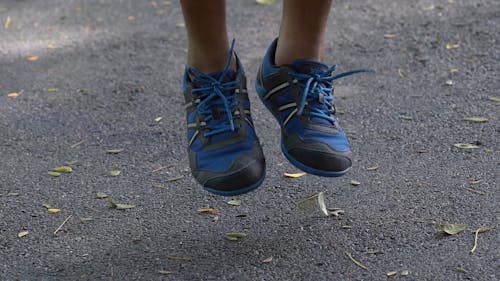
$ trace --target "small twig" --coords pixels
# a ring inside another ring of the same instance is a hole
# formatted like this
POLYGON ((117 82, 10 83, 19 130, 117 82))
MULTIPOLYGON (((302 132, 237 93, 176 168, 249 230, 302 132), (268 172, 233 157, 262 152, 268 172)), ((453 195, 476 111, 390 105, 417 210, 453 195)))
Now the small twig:
POLYGON ((76 143, 70 146, 72 148, 74 148, 80 145, 86 141, 83 140, 81 141, 76 143))
POLYGON ((482 195, 486 195, 486 193, 482 191, 476 190, 471 188, 465 187, 465 189, 471 192, 482 195))
POLYGON ((153 187, 163 189, 168 189, 168 187, 162 186, 157 184, 153 184, 153 187))
POLYGON ((167 165, 169 166, 162 166, 155 169, 151 171, 151 173, 155 173, 167 168, 172 167, 172 165, 167 165))
POLYGON ((364 265, 359 262, 360 261, 355 260, 349 252, 345 252, 345 253, 351 260, 353 262, 358 266, 361 268, 365 270, 368 270, 368 268, 364 265))
POLYGON ((167 179, 166 181, 169 182, 176 181, 181 179, 185 177, 182 175, 179 176, 167 179))
POLYGON ((475 252, 476 248, 477 248, 478 240, 479 233, 487 232, 493 230, 489 228, 480 228, 475 231, 475 233, 474 244, 472 249, 470 251, 471 254, 475 252))
POLYGON ((54 231, 53 235, 56 235, 59 230, 63 227, 72 216, 73 215, 69 215, 58 228, 54 231))

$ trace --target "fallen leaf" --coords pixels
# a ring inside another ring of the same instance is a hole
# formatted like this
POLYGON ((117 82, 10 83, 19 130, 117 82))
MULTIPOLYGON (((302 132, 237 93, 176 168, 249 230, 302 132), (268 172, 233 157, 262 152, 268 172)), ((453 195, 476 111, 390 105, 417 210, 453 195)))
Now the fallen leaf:
POLYGON ((483 117, 468 117, 463 119, 466 121, 468 121, 476 123, 483 123, 488 121, 488 119, 483 117))
POLYGON ((37 61, 39 60, 39 56, 33 55, 34 56, 29 56, 25 59, 28 59, 26 60, 32 62, 37 61))
POLYGON ((478 239, 479 232, 480 233, 489 232, 494 230, 492 228, 488 228, 480 227, 482 228, 478 228, 475 232, 474 244, 472 250, 471 248, 470 253, 474 253, 477 247, 478 239))
POLYGON ((270 263, 273 259, 273 257, 271 256, 267 258, 263 260, 262 259, 262 263, 270 263))
POLYGON ((94 219, 90 217, 83 217, 79 219, 81 220, 80 221, 83 223, 93 221, 94 219))
POLYGON ((388 278, 389 277, 392 277, 397 275, 397 271, 391 271, 387 273, 388 278))
POLYGON ((48 212, 51 213, 57 213, 61 212, 61 210, 56 208, 48 208, 48 212))
POLYGON ((317 198, 319 193, 317 193, 312 195, 311 195, 297 202, 297 206, 300 210, 305 211, 309 211, 312 209, 313 205, 317 198))
POLYGON ((134 205, 122 204, 116 203, 110 199, 108 201, 112 208, 119 210, 124 210, 133 208, 137 207, 134 205))
POLYGON ((256 3, 263 5, 270 5, 274 3, 276 1, 274 0, 256 0, 256 3))
POLYGON ((45 204, 42 204, 42 208, 43 207, 47 209, 49 209, 53 207, 49 204, 47 203, 43 203, 45 204))
POLYGON ((482 182, 482 180, 480 179, 474 179, 470 180, 470 183, 473 184, 478 184, 482 182))
POLYGON ((425 11, 430 11, 435 9, 435 6, 434 5, 431 5, 427 6, 421 8, 425 11))
POLYGON ((446 80, 445 85, 449 86, 453 86, 454 84, 455 83, 451 80, 446 80))
POLYGON ((450 50, 451 49, 456 49, 460 48, 460 44, 446 44, 446 49, 450 50))
POLYGON ((172 256, 168 256, 167 259, 178 261, 192 261, 192 258, 188 257, 184 257, 172 256))
POLYGON ((163 118, 162 117, 158 117, 154 119, 156 123, 157 122, 160 122, 163 118))
POLYGON ((62 174, 59 172, 49 171, 48 174, 49 175, 53 177, 58 177, 62 174))
POLYGON ((408 115, 401 115, 398 117, 402 120, 410 121, 413 120, 413 117, 408 115))
POLYGON ((330 215, 339 216, 340 214, 344 214, 346 212, 342 209, 338 208, 328 208, 329 213, 330 215))
POLYGON ((10 192, 6 195, 9 196, 18 196, 21 194, 17 192, 10 192))
POLYGON ((226 233, 225 236, 228 240, 235 241, 237 241, 247 236, 246 235, 245 233, 226 233))
POLYGON ((369 171, 373 171, 378 169, 378 166, 372 166, 365 168, 369 171))
POLYGON ((197 211, 201 213, 206 213, 214 215, 217 214, 217 210, 214 208, 199 208, 197 211))
POLYGON ((233 206, 240 206, 241 204, 241 200, 235 199, 231 200, 226 203, 233 206))
POLYGON ((356 180, 351 180, 350 183, 351 185, 356 186, 360 185, 362 183, 356 180))
POLYGON ((439 230, 450 235, 454 235, 459 233, 463 231, 467 228, 467 225, 465 224, 437 224, 438 231, 439 230))
POLYGON ((47 47, 47 49, 55 49, 58 47, 56 45, 52 44, 48 44, 47 47))
POLYGON ((101 192, 97 192, 96 197, 96 198, 100 199, 104 199, 108 197, 109 196, 105 193, 101 192))
POLYGON ((7 16, 6 21, 5 19, 4 27, 6 30, 9 29, 10 25, 11 27, 12 20, 10 16, 7 16))
POLYGON ((307 174, 303 172, 299 172, 301 173, 284 173, 284 176, 290 178, 299 178, 307 174))
POLYGON ((19 232, 17 236, 19 237, 17 238, 21 238, 27 236, 29 232, 27 231, 22 231, 20 232, 19 232))
POLYGON ((52 93, 58 92, 58 88, 49 88, 48 87, 47 92, 52 93))
POLYGON ((405 270, 401 271, 400 275, 403 276, 408 276, 409 275, 409 271, 408 270, 405 270))
POLYGON ((179 22, 181 23, 177 23, 176 26, 176 27, 180 28, 184 28, 185 27, 185 23, 183 22, 179 22))
POLYGON ((459 71, 459 69, 453 68, 454 69, 450 69, 450 73, 455 73, 459 71))
POLYGON ((173 271, 159 270, 158 273, 162 275, 168 275, 174 273, 173 271))
POLYGON ((77 160, 74 160, 66 162, 67 165, 69 166, 77 164, 79 161, 77 160))
POLYGON ((324 199, 324 192, 319 192, 318 195, 317 200, 321 211, 327 216, 329 216, 329 213, 326 207, 326 205, 324 199))
POLYGON ((479 146, 474 144, 466 143, 457 143, 455 144, 454 145, 454 146, 460 149, 477 149, 481 147, 479 146))
POLYGON ((398 69, 398 75, 402 78, 406 78, 410 75, 409 74, 401 69, 398 69))
POLYGON ((53 172, 64 173, 71 173, 73 171, 71 167, 67 166, 61 166, 59 167, 53 168, 52 170, 53 172))
POLYGON ((7 97, 12 98, 16 98, 21 94, 16 92, 10 92, 12 93, 9 93, 8 92, 7 97))
POLYGON ((130 21, 135 21, 136 19, 136 17, 134 16, 128 16, 127 20, 128 19, 130 21))
POLYGON ((393 34, 392 33, 388 34, 384 34, 384 38, 389 39, 396 38, 397 36, 397 34, 393 34))
POLYGON ((116 154, 120 153, 124 151, 124 149, 120 148, 118 149, 112 149, 105 151, 109 154, 116 154))
POLYGON ((111 176, 115 177, 120 175, 121 173, 121 171, 119 170, 113 170, 111 171, 110 172, 110 176, 111 176))
POLYGON ((500 97, 494 96, 489 96, 489 100, 496 102, 500 102, 500 97))

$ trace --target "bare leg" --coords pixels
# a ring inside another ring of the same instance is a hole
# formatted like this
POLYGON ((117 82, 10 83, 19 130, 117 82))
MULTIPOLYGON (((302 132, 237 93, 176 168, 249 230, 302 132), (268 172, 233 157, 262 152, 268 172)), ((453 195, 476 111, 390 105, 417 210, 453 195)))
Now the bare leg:
POLYGON ((225 9, 225 0, 212 0, 208 1, 190 0, 180 0, 188 36, 188 47, 187 64, 198 68, 205 73, 211 73, 223 70, 225 66, 229 50, 226 26, 225 9))
POLYGON ((289 64, 298 59, 306 59, 319 61, 321 58, 325 32, 329 13, 332 2, 331 0, 316 0, 312 1, 298 0, 283 0, 283 13, 275 60, 276 65, 289 64))

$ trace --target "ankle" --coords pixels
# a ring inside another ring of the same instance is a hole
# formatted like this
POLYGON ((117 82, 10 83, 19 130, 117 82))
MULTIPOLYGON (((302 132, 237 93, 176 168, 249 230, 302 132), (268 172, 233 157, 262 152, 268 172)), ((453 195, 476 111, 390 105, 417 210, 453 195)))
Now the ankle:
POLYGON ((287 40, 283 40, 279 39, 277 45, 275 55, 275 64, 278 66, 286 64, 290 64, 299 59, 304 60, 321 61, 321 44, 317 43, 301 41, 297 42, 288 42, 287 40))

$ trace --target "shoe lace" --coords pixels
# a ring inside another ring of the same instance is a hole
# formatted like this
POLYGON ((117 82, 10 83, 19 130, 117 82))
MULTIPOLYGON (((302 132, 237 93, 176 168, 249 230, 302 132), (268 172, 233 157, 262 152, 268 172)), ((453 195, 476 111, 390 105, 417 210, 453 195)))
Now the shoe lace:
POLYGON ((197 94, 198 103, 197 108, 199 114, 204 116, 203 120, 205 127, 208 131, 204 133, 205 138, 211 136, 225 132, 236 130, 239 126, 234 123, 233 110, 239 103, 236 99, 236 89, 240 83, 238 79, 230 81, 224 81, 230 70, 230 65, 234 50, 235 41, 233 40, 230 48, 228 60, 224 69, 216 79, 195 67, 191 67, 187 70, 195 77, 193 83, 200 85, 191 91, 191 94, 197 94), (213 116, 215 112, 226 114, 226 118, 217 118, 213 116))
POLYGON ((320 118, 325 119, 333 123, 336 119, 331 115, 335 113, 333 91, 334 90, 333 83, 334 80, 355 74, 367 72, 374 72, 373 70, 365 69, 360 69, 341 73, 334 75, 332 74, 340 65, 333 65, 333 66, 324 71, 312 68, 310 73, 307 74, 303 73, 289 73, 290 76, 296 79, 299 85, 304 88, 297 113, 298 115, 307 114, 307 115, 320 118), (304 112, 305 106, 311 104, 314 106, 308 106, 308 111, 304 112))

